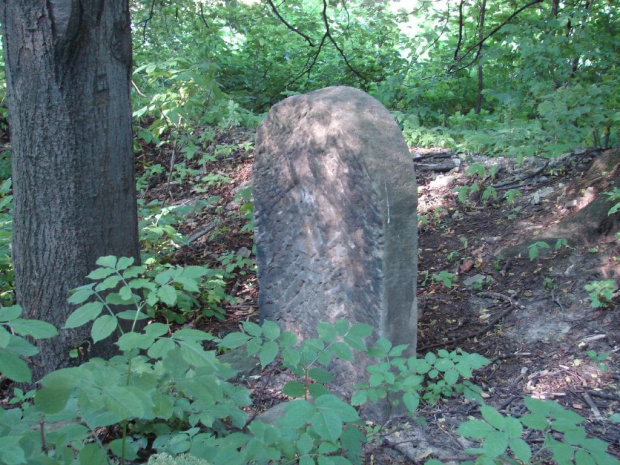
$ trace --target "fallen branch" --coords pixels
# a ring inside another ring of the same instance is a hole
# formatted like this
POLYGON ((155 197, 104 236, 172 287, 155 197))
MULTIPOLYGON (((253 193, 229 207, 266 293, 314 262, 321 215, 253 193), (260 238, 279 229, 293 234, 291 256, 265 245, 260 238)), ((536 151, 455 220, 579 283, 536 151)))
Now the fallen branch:
POLYGON ((498 298, 506 301, 510 303, 510 307, 497 316, 490 320, 490 322, 481 329, 477 331, 442 343, 438 343, 420 347, 418 351, 424 351, 440 347, 446 347, 451 346, 461 341, 480 336, 491 330, 497 322, 504 318, 513 311, 515 306, 521 309, 525 308, 524 306, 514 301, 509 297, 502 294, 491 292, 482 292, 478 295, 487 296, 493 298, 498 298))

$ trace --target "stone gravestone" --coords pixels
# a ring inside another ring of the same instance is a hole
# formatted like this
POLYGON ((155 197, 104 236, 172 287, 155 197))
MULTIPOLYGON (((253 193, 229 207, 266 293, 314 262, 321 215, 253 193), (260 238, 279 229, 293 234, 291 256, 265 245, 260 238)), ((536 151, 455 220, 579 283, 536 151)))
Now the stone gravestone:
MULTIPOLYGON (((292 331, 302 338, 315 337, 317 322, 346 319, 351 323, 361 322, 372 325, 376 330, 374 337, 386 337, 396 344, 406 343, 415 352, 417 323, 416 281, 417 259, 417 191, 413 161, 398 125, 380 102, 360 90, 347 87, 331 87, 288 98, 273 107, 257 132, 253 180, 258 271, 260 318, 278 322, 283 329, 292 331)), ((365 362, 353 367, 352 381, 363 378, 365 362)))

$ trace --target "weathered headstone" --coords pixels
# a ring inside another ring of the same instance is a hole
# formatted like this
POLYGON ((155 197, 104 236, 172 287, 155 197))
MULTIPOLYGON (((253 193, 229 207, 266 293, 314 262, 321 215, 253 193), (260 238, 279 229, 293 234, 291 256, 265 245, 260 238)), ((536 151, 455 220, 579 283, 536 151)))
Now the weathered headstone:
POLYGON ((273 107, 257 132, 253 180, 259 288, 259 306, 261 318, 278 322, 283 329, 293 331, 303 338, 315 337, 317 322, 347 319, 350 323, 363 322, 376 328, 375 337, 385 336, 395 344, 407 343, 415 352, 417 324, 416 285, 417 253, 417 192, 413 161, 398 125, 380 102, 360 90, 347 87, 331 87, 321 90, 288 98, 273 107))

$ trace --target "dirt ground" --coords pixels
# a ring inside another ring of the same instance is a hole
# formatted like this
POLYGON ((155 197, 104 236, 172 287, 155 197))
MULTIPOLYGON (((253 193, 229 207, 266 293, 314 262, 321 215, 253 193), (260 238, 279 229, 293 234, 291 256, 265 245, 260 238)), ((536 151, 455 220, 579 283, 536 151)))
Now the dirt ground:
MULTIPOLYGON (((620 277, 620 243, 612 232, 575 241, 569 239, 556 250, 557 239, 548 240, 549 249, 539 249, 540 257, 529 259, 527 245, 540 240, 562 220, 573 216, 599 193, 579 184, 601 152, 578 150, 552 163, 539 158, 520 165, 509 160, 452 154, 445 150, 412 148, 412 156, 418 157, 419 209, 420 218, 418 295, 420 316, 418 350, 421 355, 431 350, 459 348, 484 355, 494 363, 477 372, 473 381, 483 389, 486 402, 506 414, 518 417, 525 412, 524 396, 555 400, 585 418, 588 434, 611 443, 609 451, 620 458, 620 427, 607 419, 620 409, 618 358, 620 335, 618 299, 607 308, 593 308, 584 287, 588 282, 620 277), (453 189, 477 182, 482 188, 462 203, 453 189), (483 177, 470 174, 467 167, 483 162, 486 167, 483 177), (450 287, 434 278, 441 272, 453 273, 450 287), (497 198, 482 199, 482 194, 488 186, 496 186, 497 198), (503 196, 509 189, 520 190, 511 203, 503 196)), ((448 462, 470 458, 461 451, 476 444, 462 440, 453 432, 462 421, 479 416, 477 405, 456 397, 437 405, 422 407, 418 414, 428 425, 422 428, 409 418, 394 418, 388 425, 386 434, 367 446, 367 463, 417 463, 434 456, 448 462)), ((201 195, 221 195, 220 221, 227 226, 226 234, 206 235, 176 253, 175 261, 185 264, 214 263, 221 251, 251 249, 251 236, 241 231, 243 220, 229 213, 236 211, 235 194, 251 180, 252 151, 240 148, 225 159, 220 159, 208 168, 229 177, 232 181, 201 195)), ((200 320, 195 325, 221 335, 238 328, 240 320, 257 318, 257 282, 253 273, 248 273, 230 286, 237 303, 227 306, 227 321, 200 320)), ((184 185, 169 186, 163 181, 146 194, 148 198, 169 195, 173 203, 192 202, 196 195, 184 185)), ((256 409, 261 410, 279 402, 280 396, 266 385, 270 373, 264 373, 254 387, 258 394, 256 409)), ((181 228, 189 237, 213 222, 214 214, 194 218, 181 228)), ((252 134, 219 135, 214 144, 238 144, 243 140, 251 140, 252 134)), ((535 450, 543 439, 531 433, 527 439, 535 450)))

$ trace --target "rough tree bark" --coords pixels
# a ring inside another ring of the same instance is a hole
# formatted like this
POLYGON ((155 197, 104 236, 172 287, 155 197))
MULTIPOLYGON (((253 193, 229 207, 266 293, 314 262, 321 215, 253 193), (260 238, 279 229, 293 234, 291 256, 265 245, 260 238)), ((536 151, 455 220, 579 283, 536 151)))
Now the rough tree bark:
MULTIPOLYGON (((3 29, 12 156, 14 207, 13 253, 18 302, 23 307, 26 317, 48 321, 60 328, 73 308, 67 303, 68 290, 84 283, 97 258, 104 255, 139 256, 130 105, 131 37, 128 0, 5 0, 0 3, 0 19, 3 29)), ((89 347, 87 329, 61 332, 59 337, 43 343, 39 357, 34 364, 35 377, 70 364, 68 352, 71 347, 89 347)), ((89 354, 108 354, 111 346, 93 347, 89 354)))

